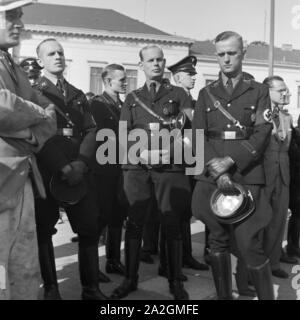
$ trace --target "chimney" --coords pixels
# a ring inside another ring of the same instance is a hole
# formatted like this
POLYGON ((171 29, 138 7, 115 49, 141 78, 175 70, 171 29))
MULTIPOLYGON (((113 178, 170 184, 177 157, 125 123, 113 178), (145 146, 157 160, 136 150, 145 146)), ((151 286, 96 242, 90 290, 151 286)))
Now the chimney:
POLYGON ((292 51, 293 49, 293 48, 292 44, 282 44, 281 50, 282 49, 284 51, 292 51))

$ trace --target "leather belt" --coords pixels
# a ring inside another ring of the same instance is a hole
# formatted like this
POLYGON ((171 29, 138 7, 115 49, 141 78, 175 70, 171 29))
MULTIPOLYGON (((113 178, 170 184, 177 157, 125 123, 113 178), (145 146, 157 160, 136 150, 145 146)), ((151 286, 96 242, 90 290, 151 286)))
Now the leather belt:
POLYGON ((247 140, 253 132, 253 128, 246 128, 245 130, 233 131, 216 131, 210 130, 205 132, 205 134, 208 138, 212 139, 221 140, 247 140))

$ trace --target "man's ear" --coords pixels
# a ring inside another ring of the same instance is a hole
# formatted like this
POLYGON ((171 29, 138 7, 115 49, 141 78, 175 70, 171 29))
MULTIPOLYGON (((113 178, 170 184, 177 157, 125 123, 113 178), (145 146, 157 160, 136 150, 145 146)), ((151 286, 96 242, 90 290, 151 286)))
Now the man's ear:
POLYGON ((138 64, 140 69, 143 70, 143 61, 140 61, 138 64))
POLYGON ((41 59, 39 58, 37 58, 37 63, 38 63, 40 67, 44 68, 44 65, 41 59))

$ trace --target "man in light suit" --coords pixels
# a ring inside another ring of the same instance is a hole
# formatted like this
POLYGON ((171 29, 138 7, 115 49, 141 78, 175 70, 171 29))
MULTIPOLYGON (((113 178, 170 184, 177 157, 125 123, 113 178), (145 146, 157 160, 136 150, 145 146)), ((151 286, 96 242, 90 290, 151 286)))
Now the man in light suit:
POLYGON ((28 4, 34 1, 0 1, 1 16, 0 39, 0 300, 20 299, 37 299, 40 279, 35 221, 34 214, 34 203, 33 184, 37 196, 45 197, 45 190, 36 163, 34 153, 40 150, 46 140, 56 133, 56 125, 54 107, 50 105, 49 101, 36 94, 31 87, 27 77, 15 63, 7 50, 20 44, 20 33, 23 26, 21 19, 23 5, 28 4))
POLYGON ((289 104, 289 91, 283 79, 278 76, 272 76, 265 79, 263 83, 269 87, 272 110, 272 116, 273 128, 271 138, 264 156, 264 166, 266 178, 266 193, 272 209, 272 218, 270 223, 266 229, 264 239, 266 252, 270 255, 270 263, 273 276, 281 278, 289 278, 289 274, 280 268, 280 259, 282 251, 282 244, 288 211, 289 201, 289 191, 290 177, 289 156, 288 152, 291 140, 292 124, 292 117, 283 107, 289 104))

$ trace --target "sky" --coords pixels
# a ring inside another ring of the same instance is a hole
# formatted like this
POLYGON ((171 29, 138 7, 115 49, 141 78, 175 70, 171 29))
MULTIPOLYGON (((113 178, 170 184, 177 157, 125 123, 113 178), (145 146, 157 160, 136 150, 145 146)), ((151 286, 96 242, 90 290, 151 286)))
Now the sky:
MULTIPOLYGON (((61 1, 57 0, 39 0, 40 3, 72 5, 77 6, 86 6, 98 8, 109 8, 129 16, 166 32, 198 40, 202 40, 213 39, 219 33, 226 30, 231 30, 239 32, 248 43, 255 41, 264 41, 269 42, 270 0, 170 0, 65 0, 61 1)), ((292 44, 294 48, 300 49, 300 0, 275 0, 275 45, 280 46, 283 44, 292 44)))

